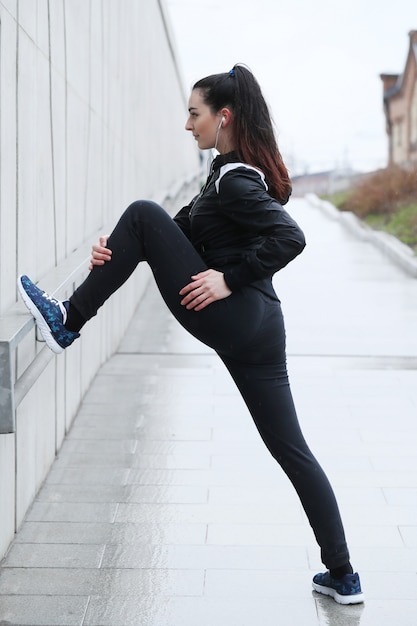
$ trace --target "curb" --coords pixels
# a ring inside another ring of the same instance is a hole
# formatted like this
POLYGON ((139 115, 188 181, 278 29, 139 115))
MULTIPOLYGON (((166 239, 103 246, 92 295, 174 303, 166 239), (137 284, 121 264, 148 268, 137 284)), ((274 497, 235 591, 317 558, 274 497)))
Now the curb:
POLYGON ((417 278, 417 257, 411 248, 397 239, 396 237, 382 231, 377 231, 369 227, 359 218, 354 213, 346 211, 340 211, 328 201, 323 201, 314 194, 310 193, 305 195, 305 199, 313 206, 319 209, 323 212, 330 218, 338 221, 359 238, 368 241, 374 245, 388 257, 398 266, 415 278, 417 278))

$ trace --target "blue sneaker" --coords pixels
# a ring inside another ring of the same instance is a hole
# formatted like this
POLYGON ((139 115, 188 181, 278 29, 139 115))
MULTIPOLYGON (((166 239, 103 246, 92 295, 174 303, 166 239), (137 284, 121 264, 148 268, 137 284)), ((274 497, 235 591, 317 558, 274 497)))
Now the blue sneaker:
POLYGON ((61 353, 64 349, 71 345, 74 340, 81 336, 79 333, 70 331, 65 328, 65 324, 67 317, 67 311, 63 303, 49 295, 40 289, 25 275, 20 275, 18 281, 18 288, 25 304, 35 319, 40 332, 46 343, 51 350, 57 354, 61 353))
POLYGON ((358 573, 351 574, 347 574, 340 580, 332 577, 328 571, 328 572, 316 574, 313 578, 313 588, 316 592, 333 597, 334 600, 340 604, 356 604, 364 602, 364 595, 361 589, 360 579, 358 573))

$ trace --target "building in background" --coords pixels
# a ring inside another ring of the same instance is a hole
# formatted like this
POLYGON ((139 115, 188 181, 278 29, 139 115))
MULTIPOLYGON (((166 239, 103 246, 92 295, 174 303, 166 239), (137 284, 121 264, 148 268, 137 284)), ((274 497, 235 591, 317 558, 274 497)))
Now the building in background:
POLYGON ((380 74, 383 85, 383 101, 386 120, 386 131, 388 136, 389 148, 388 163, 406 167, 417 164, 417 30, 411 30, 409 34, 409 48, 403 74, 380 74))

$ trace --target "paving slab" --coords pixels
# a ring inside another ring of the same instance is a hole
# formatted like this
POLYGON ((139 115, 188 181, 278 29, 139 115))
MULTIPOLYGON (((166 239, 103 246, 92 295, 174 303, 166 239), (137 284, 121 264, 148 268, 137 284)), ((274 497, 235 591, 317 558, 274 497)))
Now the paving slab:
POLYGON ((273 279, 286 319, 289 375, 304 434, 327 472, 340 505, 354 567, 360 571, 366 598, 365 606, 342 606, 311 591, 311 576, 322 568, 313 534, 291 485, 264 447, 242 401, 221 362, 214 353, 184 332, 170 315, 152 283, 115 355, 101 368, 86 395, 74 423, 45 482, 0 567, 0 624, 31 626, 252 626, 329 626, 414 626, 417 622, 417 281, 372 245, 315 205, 295 198, 288 208, 303 228, 308 242, 305 252, 273 279))

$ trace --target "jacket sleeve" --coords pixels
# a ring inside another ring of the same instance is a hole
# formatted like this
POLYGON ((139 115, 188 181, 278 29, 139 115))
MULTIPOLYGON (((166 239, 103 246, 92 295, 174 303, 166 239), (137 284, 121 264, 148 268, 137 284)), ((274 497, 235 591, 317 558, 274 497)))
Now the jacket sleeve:
POLYGON ((250 283, 271 276, 276 272, 284 267, 299 254, 303 251, 306 244, 304 234, 298 225, 284 208, 275 200, 269 196, 261 178, 257 172, 249 169, 241 168, 226 173, 219 182, 219 197, 221 209, 227 214, 228 219, 232 220, 237 230, 253 242, 244 253, 241 263, 225 271, 224 277, 227 284, 232 291, 250 283))

